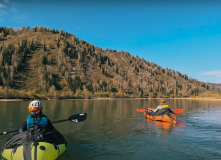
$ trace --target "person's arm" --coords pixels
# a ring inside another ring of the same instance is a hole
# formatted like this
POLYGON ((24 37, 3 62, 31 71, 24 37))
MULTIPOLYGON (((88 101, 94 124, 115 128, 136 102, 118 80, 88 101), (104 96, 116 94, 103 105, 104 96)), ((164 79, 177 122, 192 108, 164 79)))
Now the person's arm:
POLYGON ((156 112, 162 108, 162 105, 158 105, 156 109, 152 111, 155 112, 156 112))
POLYGON ((22 125, 22 126, 19 130, 20 134, 21 133, 27 130, 27 120, 25 120, 23 124, 22 125))
POLYGON ((47 128, 53 130, 54 128, 50 120, 48 118, 47 123, 47 128))

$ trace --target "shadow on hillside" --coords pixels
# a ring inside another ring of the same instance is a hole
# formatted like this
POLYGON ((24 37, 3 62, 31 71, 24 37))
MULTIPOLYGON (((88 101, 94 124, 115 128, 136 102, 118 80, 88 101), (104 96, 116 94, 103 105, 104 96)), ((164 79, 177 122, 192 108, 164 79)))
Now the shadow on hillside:
POLYGON ((25 59, 22 59, 22 64, 20 65, 19 66, 17 70, 17 74, 15 75, 16 77, 16 87, 21 88, 22 88, 26 85, 24 83, 27 79, 28 70, 31 70, 30 65, 28 62, 28 60, 32 57, 31 55, 27 55, 25 59))
POLYGON ((56 60, 53 61, 52 60, 50 65, 56 65, 56 63, 57 65, 56 60))
POLYGON ((21 75, 16 74, 15 76, 14 74, 14 84, 13 88, 16 89, 22 88, 23 86, 23 81, 21 79, 21 75))
POLYGON ((23 60, 21 65, 19 66, 18 71, 19 72, 23 74, 26 74, 27 72, 27 70, 31 70, 28 62, 27 63, 27 58, 24 60, 23 60))
POLYGON ((54 84, 56 88, 56 90, 61 90, 63 88, 57 83, 62 80, 61 79, 58 75, 59 74, 53 74, 54 80, 54 84))
POLYGON ((4 41, 8 39, 0 39, 0 41, 4 41))

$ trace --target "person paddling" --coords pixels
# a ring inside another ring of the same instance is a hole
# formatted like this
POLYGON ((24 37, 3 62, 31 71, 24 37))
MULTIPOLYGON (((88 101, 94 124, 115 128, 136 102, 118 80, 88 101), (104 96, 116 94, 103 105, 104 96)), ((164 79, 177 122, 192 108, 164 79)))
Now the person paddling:
POLYGON ((155 110, 153 110, 153 112, 157 112, 159 110, 163 108, 169 108, 167 104, 166 106, 166 103, 164 99, 161 99, 160 102, 160 106, 159 104, 155 110))
MULTIPOLYGON (((169 108, 168 105, 167 106, 165 100, 161 99, 160 102, 160 106, 159 104, 155 110, 152 110, 152 112, 156 112, 160 110, 161 109, 165 108, 169 108)), ((144 108, 148 111, 150 109, 148 108, 144 108)))
POLYGON ((42 104, 39 100, 35 100, 30 103, 28 109, 29 107, 29 112, 31 112, 31 115, 27 117, 27 120, 25 120, 22 126, 19 131, 20 133, 25 131, 29 129, 32 125, 37 125, 45 127, 49 129, 53 130, 54 128, 51 122, 47 117, 47 116, 44 115, 42 111, 42 104))
POLYGON ((144 112, 144 116, 146 114, 153 116, 164 114, 167 112, 169 113, 173 113, 170 109, 168 105, 166 105, 166 103, 164 99, 161 99, 160 102, 160 106, 159 104, 155 110, 151 110, 153 111, 151 112, 150 113, 148 108, 145 109, 148 111, 144 112))

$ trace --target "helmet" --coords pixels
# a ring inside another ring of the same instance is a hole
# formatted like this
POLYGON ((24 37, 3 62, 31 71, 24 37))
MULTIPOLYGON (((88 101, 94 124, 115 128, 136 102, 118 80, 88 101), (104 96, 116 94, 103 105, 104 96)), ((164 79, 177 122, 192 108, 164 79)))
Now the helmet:
POLYGON ((29 112, 33 112, 33 113, 37 112, 37 113, 41 111, 42 107, 42 104, 39 100, 36 100, 32 101, 29 105, 29 112))

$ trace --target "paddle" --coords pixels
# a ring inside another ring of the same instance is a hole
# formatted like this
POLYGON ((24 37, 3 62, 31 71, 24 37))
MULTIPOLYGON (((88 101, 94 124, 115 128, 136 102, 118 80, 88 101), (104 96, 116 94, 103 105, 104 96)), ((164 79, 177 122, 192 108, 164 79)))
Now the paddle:
MULTIPOLYGON (((65 119, 57 121, 52 122, 52 124, 57 123, 63 122, 66 121, 76 122, 80 122, 84 121, 87 117, 87 113, 83 113, 79 114, 76 114, 71 116, 67 119, 65 119)), ((14 132, 18 132, 20 130, 14 130, 12 131, 4 132, 0 133, 0 135, 4 135, 5 134, 14 132)))
POLYGON ((174 113, 183 113, 183 109, 176 109, 172 111, 176 112, 174 113))
POLYGON ((87 113, 84 113, 80 114, 76 114, 71 116, 67 119, 65 119, 57 121, 52 122, 52 124, 66 121, 76 122, 80 122, 84 121, 87 117, 87 113))
MULTIPOLYGON (((176 112, 174 113, 183 113, 183 109, 176 109, 172 111, 176 112)), ((148 110, 145 109, 135 109, 139 112, 144 112, 148 110)), ((151 110, 153 109, 148 109, 151 110)))

